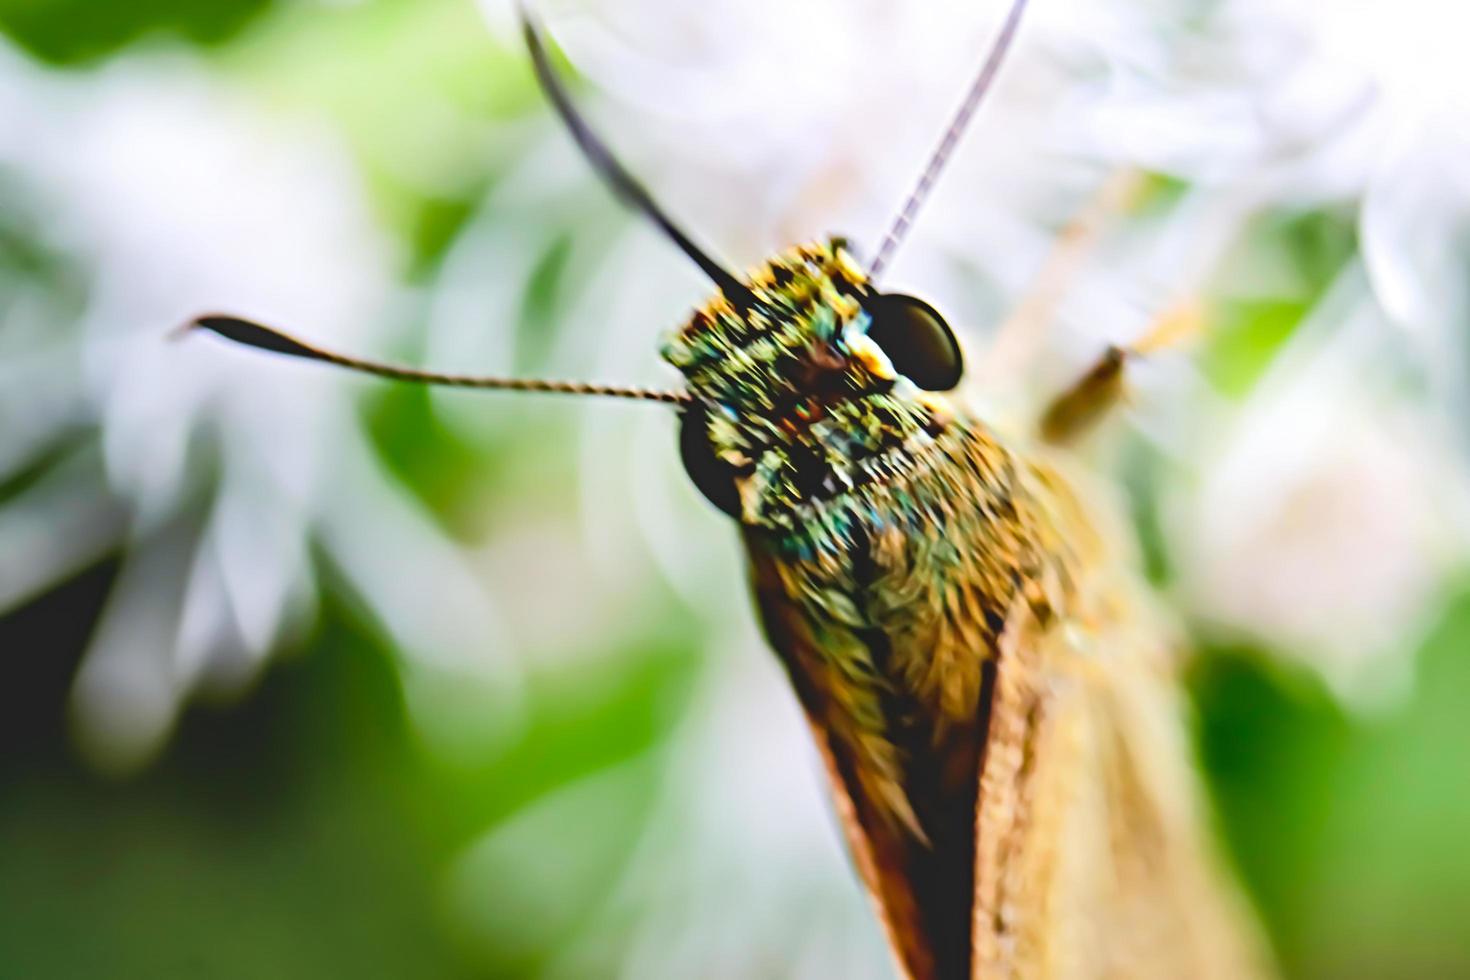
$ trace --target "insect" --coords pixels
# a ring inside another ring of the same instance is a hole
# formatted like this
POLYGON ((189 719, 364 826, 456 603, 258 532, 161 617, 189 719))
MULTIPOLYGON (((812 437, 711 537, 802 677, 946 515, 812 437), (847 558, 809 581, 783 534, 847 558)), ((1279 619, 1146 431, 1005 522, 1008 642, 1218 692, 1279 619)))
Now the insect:
MULTIPOLYGON (((964 375, 961 349, 943 316, 920 298, 882 291, 879 280, 1002 63, 1026 3, 1014 0, 1000 34, 916 187, 866 269, 842 239, 798 246, 740 278, 713 259, 671 219, 582 119, 551 66, 540 28, 523 9, 524 34, 539 81, 579 147, 617 195, 652 222, 712 280, 718 292, 667 339, 662 352, 685 381, 678 391, 435 373, 349 357, 239 317, 209 314, 189 324, 247 345, 397 379, 466 387, 590 394, 668 403, 677 409, 680 459, 698 491, 738 524, 760 617, 806 713, 850 850, 904 977, 914 980, 1007 977, 1253 977, 1269 972, 1248 919, 1213 856, 1180 722, 1169 642, 1110 527, 1038 445, 1002 438, 950 394, 964 375)), ((1045 417, 1043 436, 1063 442, 1115 392, 1128 352, 1115 349, 1045 417)))

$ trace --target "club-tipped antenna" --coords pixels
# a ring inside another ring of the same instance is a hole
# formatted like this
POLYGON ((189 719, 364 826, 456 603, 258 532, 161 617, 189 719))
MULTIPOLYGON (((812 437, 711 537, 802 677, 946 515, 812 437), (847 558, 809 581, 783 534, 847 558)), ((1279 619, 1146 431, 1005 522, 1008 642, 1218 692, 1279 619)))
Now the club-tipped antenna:
POLYGON ((655 201, 652 196, 617 159, 605 143, 579 113, 551 63, 541 27, 522 2, 518 7, 526 42, 539 83, 587 160, 620 201, 648 218, 723 291, 729 302, 748 309, 756 304, 756 299, 748 287, 691 240, 655 201))
POLYGON ((536 392, 613 397, 682 405, 692 401, 690 396, 682 392, 590 383, 451 374, 416 369, 349 356, 309 344, 286 333, 258 323, 229 315, 211 314, 196 318, 180 327, 177 333, 183 335, 198 329, 205 329, 236 343, 285 355, 323 362, 359 372, 396 380, 461 388, 536 392))
POLYGON ((869 279, 876 280, 891 259, 912 225, 920 209, 927 199, 944 167, 952 155, 974 114, 994 80, 1017 31, 1026 0, 1014 0, 1003 25, 984 62, 918 180, 887 233, 869 268, 869 279))

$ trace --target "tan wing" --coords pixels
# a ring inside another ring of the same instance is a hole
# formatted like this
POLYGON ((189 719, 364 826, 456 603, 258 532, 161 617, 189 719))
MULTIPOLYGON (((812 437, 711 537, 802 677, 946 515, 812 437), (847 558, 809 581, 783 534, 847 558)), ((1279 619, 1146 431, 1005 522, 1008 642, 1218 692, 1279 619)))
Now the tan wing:
POLYGON ((1243 903, 1217 862, 1186 741, 1177 689, 1159 636, 1128 620, 1119 625, 1077 624, 1020 630, 1003 643, 976 820, 977 849, 973 977, 1063 980, 1178 978, 1237 980, 1270 975, 1268 959, 1243 903))
MULTIPOLYGON (((1131 642, 1139 650, 1158 639, 1125 634, 1121 627, 1091 637, 1092 649, 1079 649, 1078 633, 1059 626, 1043 631, 1024 619, 1008 629, 990 695, 990 714, 974 817, 973 954, 967 967, 954 965, 934 945, 924 906, 965 900, 915 877, 914 840, 875 814, 865 787, 854 778, 820 713, 824 695, 811 689, 801 693, 847 842, 889 940, 901 975, 909 980, 1028 978, 1047 980, 1185 978, 1242 980, 1271 974, 1249 915, 1216 860, 1189 757, 1175 688, 1157 659, 1108 648, 1131 642)), ((775 642, 799 656, 803 639, 788 632, 775 642)), ((799 691, 809 680, 793 671, 799 691)))
POLYGON ((1109 557, 1124 557, 1077 507, 1077 497, 1047 468, 1029 467, 971 509, 955 508, 934 538, 872 538, 867 557, 882 584, 875 597, 843 574, 846 563, 824 566, 781 560, 752 533, 747 536, 756 596, 768 638, 785 663, 821 750, 844 833, 907 980, 1155 978, 1249 978, 1269 974, 1249 918, 1216 862, 1187 746, 1166 632, 1109 557), (944 554, 970 564, 939 567, 944 554))

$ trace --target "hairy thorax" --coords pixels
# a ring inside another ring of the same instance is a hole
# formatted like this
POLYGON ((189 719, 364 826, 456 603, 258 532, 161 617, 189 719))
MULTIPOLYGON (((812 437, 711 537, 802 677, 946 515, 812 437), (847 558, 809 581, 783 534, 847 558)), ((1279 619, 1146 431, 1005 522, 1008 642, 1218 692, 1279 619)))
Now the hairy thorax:
POLYGON ((985 681, 1007 634, 1043 629, 1077 610, 1076 559, 1068 543, 1058 537, 1058 505, 1049 476, 1004 447, 978 422, 956 419, 918 452, 895 451, 881 460, 879 477, 840 495, 798 509, 790 526, 746 527, 758 597, 767 626, 809 708, 818 712, 852 761, 854 777, 868 784, 872 798, 887 801, 891 818, 923 834, 925 821, 915 803, 908 766, 913 747, 933 744, 980 719, 985 681))

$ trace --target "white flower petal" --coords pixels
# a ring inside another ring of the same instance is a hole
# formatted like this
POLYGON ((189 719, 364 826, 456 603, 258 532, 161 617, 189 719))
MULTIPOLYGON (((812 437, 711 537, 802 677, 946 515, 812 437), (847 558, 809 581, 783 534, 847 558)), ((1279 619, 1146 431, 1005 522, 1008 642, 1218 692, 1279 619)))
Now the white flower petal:
POLYGON ((107 493, 100 461, 94 453, 82 449, 68 456, 0 508, 0 612, 13 609, 103 556, 120 542, 127 525, 126 509, 107 493))
POLYGON ((177 673, 175 649, 180 607, 179 590, 189 564, 194 534, 188 522, 179 522, 132 546, 72 686, 70 703, 74 734, 84 756, 98 769, 121 776, 143 767, 162 747, 176 720, 182 692, 177 673))
POLYGON ((275 646, 283 619, 296 596, 313 588, 305 545, 307 529, 305 515, 292 510, 288 501, 272 501, 265 489, 241 480, 226 484, 217 500, 209 532, 235 623, 247 650, 259 660, 275 646))

